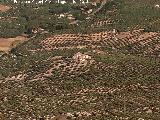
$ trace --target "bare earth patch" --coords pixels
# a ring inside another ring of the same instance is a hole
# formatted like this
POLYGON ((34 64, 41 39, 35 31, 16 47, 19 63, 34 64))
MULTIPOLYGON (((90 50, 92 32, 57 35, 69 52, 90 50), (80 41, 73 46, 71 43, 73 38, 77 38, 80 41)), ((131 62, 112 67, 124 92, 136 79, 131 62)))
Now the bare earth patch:
POLYGON ((0 12, 4 12, 8 11, 11 7, 0 4, 0 12))
POLYGON ((23 42, 27 40, 28 39, 24 36, 18 36, 14 38, 0 38, 0 51, 8 52, 10 49, 23 42))

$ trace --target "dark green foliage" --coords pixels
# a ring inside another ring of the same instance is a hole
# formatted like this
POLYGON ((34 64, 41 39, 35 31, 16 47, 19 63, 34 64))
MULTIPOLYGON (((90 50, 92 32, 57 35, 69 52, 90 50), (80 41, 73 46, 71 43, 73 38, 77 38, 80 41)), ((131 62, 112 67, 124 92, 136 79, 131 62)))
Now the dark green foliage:
POLYGON ((71 5, 70 4, 66 4, 62 5, 63 4, 52 4, 50 5, 49 6, 49 12, 53 14, 58 14, 63 13, 70 12, 71 8, 71 5))
POLYGON ((145 1, 145 0, 140 1, 138 0, 129 0, 131 1, 125 0, 114 0, 116 1, 112 1, 105 5, 101 11, 96 15, 97 19, 105 19, 109 18, 114 21, 112 24, 109 24, 105 26, 101 26, 101 27, 105 27, 109 29, 117 28, 118 29, 122 31, 126 31, 134 29, 145 28, 150 28, 150 31, 159 31, 159 27, 160 9, 156 9, 154 6, 156 5, 154 4, 159 4, 159 1, 153 0, 154 1, 149 0, 145 1), (108 12, 109 11, 111 12, 108 12))
POLYGON ((14 37, 20 35, 20 34, 25 32, 25 27, 26 23, 25 19, 21 18, 16 18, 18 19, 14 19, 10 20, 11 19, 5 20, 0 20, 1 21, 0 24, 0 36, 3 37, 14 37))

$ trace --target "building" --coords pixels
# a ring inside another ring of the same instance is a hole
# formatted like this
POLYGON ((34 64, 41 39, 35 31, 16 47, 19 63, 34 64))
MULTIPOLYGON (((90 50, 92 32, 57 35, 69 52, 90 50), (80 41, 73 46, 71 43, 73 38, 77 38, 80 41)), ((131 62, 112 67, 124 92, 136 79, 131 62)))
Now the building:
MULTIPOLYGON (((50 2, 49 3, 54 1, 52 0, 27 0, 29 1, 25 0, 27 1, 22 1, 23 4, 24 3, 31 3, 36 2, 38 4, 42 4, 46 2, 50 2)), ((77 3, 86 4, 91 2, 88 0, 70 0, 73 1, 69 3, 75 4, 77 3)), ((65 4, 70 2, 67 0, 54 0, 55 3, 65 4)), ((21 1, 22 0, 13 0, 14 3, 20 3, 21 1)))
POLYGON ((73 56, 73 58, 76 62, 77 61, 83 62, 87 60, 91 60, 91 56, 84 54, 83 54, 79 52, 77 53, 73 56))

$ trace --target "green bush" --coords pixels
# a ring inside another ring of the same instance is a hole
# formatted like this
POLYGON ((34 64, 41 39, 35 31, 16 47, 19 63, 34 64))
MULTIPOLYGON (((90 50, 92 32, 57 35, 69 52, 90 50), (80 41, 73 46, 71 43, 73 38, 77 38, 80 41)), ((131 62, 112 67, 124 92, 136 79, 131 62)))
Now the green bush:
POLYGON ((1 20, 0 25, 0 37, 14 37, 19 35, 25 32, 25 20, 24 20, 20 18, 16 20, 3 20, 5 21, 1 20))

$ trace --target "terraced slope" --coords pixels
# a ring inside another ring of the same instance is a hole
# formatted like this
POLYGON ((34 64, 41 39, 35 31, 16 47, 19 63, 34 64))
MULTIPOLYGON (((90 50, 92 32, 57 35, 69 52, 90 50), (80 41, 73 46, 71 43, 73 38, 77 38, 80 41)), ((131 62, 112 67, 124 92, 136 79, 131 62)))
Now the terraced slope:
POLYGON ((38 36, 27 41, 11 50, 9 54, 4 54, 0 59, 0 111, 1 119, 8 120, 34 120, 32 119, 41 120, 46 120, 52 118, 60 113, 64 113, 67 117, 68 120, 102 120, 115 119, 119 120, 142 119, 149 119, 158 120, 160 117, 160 101, 159 97, 160 85, 160 75, 159 77, 160 70, 159 33, 152 33, 154 32, 147 33, 139 31, 135 31, 131 32, 122 32, 118 34, 114 34, 111 32, 104 32, 87 35, 88 34, 67 34, 44 36, 38 36))
POLYGON ((82 34, 65 34, 52 36, 42 41, 41 40, 42 49, 48 50, 61 49, 68 49, 83 48, 102 49, 104 50, 105 49, 108 47, 110 47, 110 49, 119 50, 124 50, 130 53, 138 54, 136 53, 146 54, 148 55, 154 53, 158 55, 159 47, 159 42, 160 34, 155 32, 144 32, 140 30, 135 30, 131 32, 121 32, 118 34, 110 32, 103 32, 91 34, 87 35, 87 34, 80 35, 82 34))

